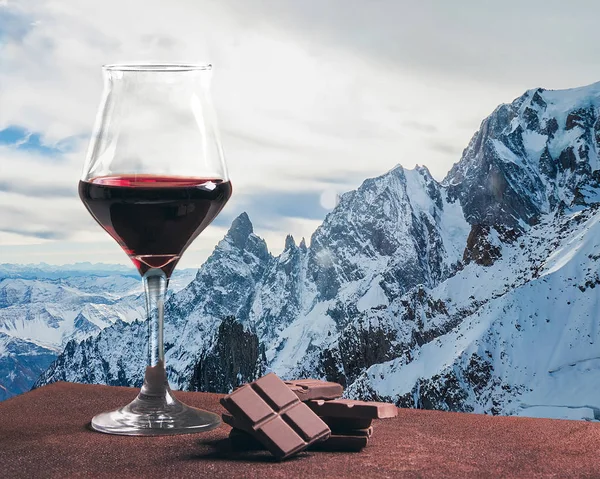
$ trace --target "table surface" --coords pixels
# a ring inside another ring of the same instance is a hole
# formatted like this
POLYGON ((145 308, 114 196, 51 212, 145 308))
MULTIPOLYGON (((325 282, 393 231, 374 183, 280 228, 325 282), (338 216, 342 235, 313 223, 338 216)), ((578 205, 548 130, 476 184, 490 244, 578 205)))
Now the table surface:
MULTIPOLYGON (((504 417, 416 410, 401 410, 397 418, 375 421, 373 438, 365 449, 357 453, 304 452, 287 461, 277 462, 265 451, 239 453, 231 450, 227 438, 230 428, 225 424, 210 432, 191 435, 151 437, 110 436, 89 430, 89 419, 98 412, 122 406, 136 396, 137 389, 64 383, 50 385, 0 403, 0 477, 196 477, 227 478, 364 477, 600 477, 600 424, 576 421, 504 417)), ((220 413, 224 411, 218 402, 221 394, 176 392, 176 396, 188 404, 220 413)))

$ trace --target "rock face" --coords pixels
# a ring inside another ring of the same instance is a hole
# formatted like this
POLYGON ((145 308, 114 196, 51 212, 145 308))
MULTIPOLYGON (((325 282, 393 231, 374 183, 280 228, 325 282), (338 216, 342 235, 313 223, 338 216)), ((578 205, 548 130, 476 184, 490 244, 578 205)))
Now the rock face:
POLYGON ((245 383, 251 382, 264 375, 266 363, 264 349, 260 347, 258 337, 254 334, 245 330, 243 326, 232 317, 228 317, 223 320, 219 326, 217 334, 212 346, 202 354, 194 368, 188 389, 191 391, 228 392, 245 383))
POLYGON ((494 242, 490 236, 491 230, 490 226, 478 224, 472 226, 467 242, 463 256, 463 262, 468 263, 472 261, 480 265, 487 266, 491 266, 497 259, 501 257, 501 245, 494 242))
MULTIPOLYGON (((440 184, 422 166, 410 171, 399 166, 343 195, 336 207, 313 234, 309 246, 288 236, 282 255, 271 257, 263 240, 255 235, 248 216, 241 215, 187 288, 172 296, 167 305, 167 362, 170 381, 177 387, 225 392, 267 368, 285 377, 315 376, 344 383, 350 396, 391 400, 402 406, 491 413, 588 417, 597 399, 592 385, 600 379, 594 344, 600 342, 594 320, 600 282, 596 266, 600 217, 597 213, 600 171, 600 84, 566 91, 530 90, 512 103, 498 107, 482 124, 459 160, 440 184)), ((90 374, 81 370, 81 357, 95 358, 97 380, 108 382, 119 376, 127 384, 142 378, 144 337, 140 323, 109 327, 92 339, 69 345, 39 384, 66 377, 87 382, 90 374)))

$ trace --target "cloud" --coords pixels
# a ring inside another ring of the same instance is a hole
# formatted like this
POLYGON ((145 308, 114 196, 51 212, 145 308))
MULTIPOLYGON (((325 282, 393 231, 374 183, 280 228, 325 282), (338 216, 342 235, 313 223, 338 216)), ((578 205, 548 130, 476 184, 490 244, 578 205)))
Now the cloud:
MULTIPOLYGON (((296 178, 312 177, 312 183, 347 172, 361 179, 379 174, 400 162, 412 162, 415 157, 443 175, 456 158, 436 168, 432 165, 443 157, 423 158, 419 138, 405 134, 405 128, 435 124, 440 131, 454 136, 455 112, 462 101, 458 95, 448 95, 447 89, 430 90, 420 79, 404 75, 386 65, 375 64, 348 48, 349 44, 323 42, 319 50, 299 41, 294 31, 283 31, 284 22, 269 21, 271 13, 265 12, 264 21, 248 21, 236 2, 225 2, 217 7, 209 2, 175 2, 169 6, 132 0, 125 6, 119 4, 122 14, 114 19, 107 4, 30 1, 29 13, 40 22, 21 43, 8 45, 0 72, 0 82, 14 94, 1 97, 0 125, 17 124, 28 130, 42 133, 45 144, 53 144, 63 138, 87 134, 91 129, 101 90, 100 64, 129 59, 195 59, 210 56, 215 65, 213 89, 232 175, 240 192, 256 189, 297 189, 302 187, 296 178), (131 15, 136 17, 135 29, 131 28, 131 15), (272 181, 264 182, 266 173, 272 181)), ((488 93, 490 112, 495 106, 494 97, 488 93)), ((472 132, 456 136, 467 140, 472 132)), ((469 89, 470 98, 478 91, 469 89)))
POLYGON ((69 234, 65 232, 61 232, 53 230, 37 230, 33 231, 28 229, 4 227, 0 229, 0 232, 16 234, 27 237, 30 237, 47 240, 63 240, 68 238, 69 234))
POLYGON ((50 184, 36 183, 21 181, 17 182, 13 181, 11 182, 0 179, 0 192, 9 193, 14 193, 28 197, 51 198, 59 197, 60 198, 75 198, 77 195, 77 185, 72 185, 72 187, 62 186, 56 186, 51 183, 50 184))
POLYGON ((299 142, 294 143, 285 141, 280 141, 276 138, 268 138, 268 132, 258 133, 253 133, 241 131, 235 131, 224 127, 221 131, 222 136, 229 141, 242 143, 252 148, 282 150, 285 152, 302 150, 306 150, 310 149, 310 145, 303 144, 299 142))
POLYGON ((2 204, 2 213, 0 217, 0 231, 46 239, 65 239, 77 237, 78 233, 89 231, 101 232, 80 202, 69 198, 53 198, 50 207, 48 198, 38 197, 28 197, 29 201, 14 201, 15 196, 9 193, 0 192, 0 204, 2 204), (12 203, 6 199, 13 199, 12 203))
POLYGON ((403 122, 403 126, 407 128, 415 130, 426 133, 435 133, 439 130, 435 125, 431 123, 427 123, 416 121, 407 120, 403 122))
POLYGON ((171 50, 177 48, 180 43, 178 39, 170 35, 145 34, 140 37, 141 42, 154 48, 167 50, 171 50))
POLYGON ((459 157, 466 145, 461 147, 454 143, 441 140, 440 139, 429 142, 428 146, 433 150, 446 154, 451 155, 454 157, 459 157))
POLYGON ((596 19, 600 13, 600 4, 594 0, 579 1, 575 9, 571 4, 557 0, 531 0, 527 2, 512 0, 496 3, 467 0, 457 3, 440 0, 427 0, 419 2, 393 1, 332 0, 328 1, 263 0, 258 9, 252 1, 236 0, 227 2, 232 12, 250 17, 247 21, 273 25, 294 33, 299 41, 312 46, 314 52, 322 51, 324 45, 344 48, 358 56, 368 57, 392 69, 410 69, 422 75, 426 81, 447 81, 453 78, 488 83, 556 87, 561 88, 591 83, 600 78, 600 66, 585 60, 596 55, 600 33, 596 27, 596 19), (556 69, 559 64, 567 68, 556 69))
POLYGON ((426 164, 437 179, 443 178, 482 121, 500 103, 509 101, 531 87, 577 86, 600 79, 600 66, 593 61, 599 33, 594 24, 599 7, 595 2, 576 9, 567 3, 532 1, 515 7, 470 1, 459 4, 428 0, 423 2, 338 0, 298 2, 294 0, 224 0, 216 3, 206 0, 77 2, 72 0, 21 0, 0 4, 0 229, 12 230, 0 236, 0 242, 31 242, 33 234, 49 232, 66 237, 60 241, 40 240, 39 251, 67 258, 70 244, 82 256, 89 246, 113 259, 123 255, 83 208, 75 193, 102 90, 101 64, 124 61, 211 62, 215 65, 212 89, 234 191, 232 201, 188 257, 199 259, 210 250, 234 214, 246 210, 271 245, 283 244, 286 232, 301 236, 315 227, 326 212, 318 203, 323 191, 345 191, 357 187, 365 178, 380 175, 397 164, 426 164), (5 213, 12 204, 22 205, 18 217, 5 213))

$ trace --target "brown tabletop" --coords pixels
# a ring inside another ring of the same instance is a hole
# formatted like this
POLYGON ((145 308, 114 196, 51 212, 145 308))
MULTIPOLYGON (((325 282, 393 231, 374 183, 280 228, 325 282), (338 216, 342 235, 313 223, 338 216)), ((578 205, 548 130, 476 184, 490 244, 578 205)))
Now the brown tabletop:
MULTIPOLYGON (((56 383, 0 403, 0 477, 184 477, 239 478, 352 477, 359 479, 386 477, 600 477, 600 424, 575 421, 502 417, 414 410, 401 410, 398 418, 375 421, 372 442, 360 453, 305 452, 290 460, 278 464, 267 452, 237 453, 231 451, 227 438, 230 428, 226 424, 208 433, 179 436, 143 437, 111 436, 90 431, 89 419, 96 413, 123 405, 137 395, 137 389, 56 383)), ((220 395, 205 393, 175 393, 187 404, 221 413, 222 409, 218 402, 220 395)))

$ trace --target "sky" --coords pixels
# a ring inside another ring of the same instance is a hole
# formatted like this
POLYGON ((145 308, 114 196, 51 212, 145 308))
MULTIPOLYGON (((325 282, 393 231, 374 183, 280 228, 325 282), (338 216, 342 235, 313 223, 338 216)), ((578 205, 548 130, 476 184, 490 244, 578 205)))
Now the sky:
POLYGON ((383 174, 398 163, 409 169, 423 164, 441 181, 481 123, 499 104, 509 102, 531 88, 567 89, 600 81, 599 1, 492 1, 312 0, 178 0, 164 1, 142 0, 87 2, 76 0, 0 0, 0 263, 71 263, 80 261, 127 263, 128 259, 113 240, 91 218, 77 197, 77 188, 102 91, 102 64, 122 62, 210 62, 213 66, 212 94, 234 193, 224 211, 184 254, 180 267, 199 267, 239 213, 247 211, 258 235, 265 238, 272 253, 279 254, 287 234, 308 239, 334 205, 336 195, 358 187, 364 179, 383 174))

